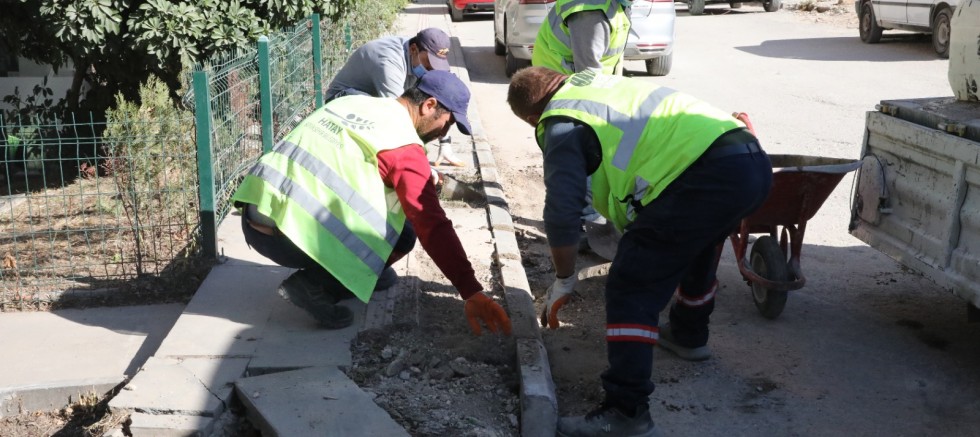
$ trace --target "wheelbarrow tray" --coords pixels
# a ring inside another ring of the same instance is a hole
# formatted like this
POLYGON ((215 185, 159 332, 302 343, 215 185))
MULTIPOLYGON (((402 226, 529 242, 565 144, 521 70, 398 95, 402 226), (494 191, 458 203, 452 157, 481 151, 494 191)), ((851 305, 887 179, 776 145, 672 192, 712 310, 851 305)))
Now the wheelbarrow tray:
POLYGON ((861 161, 848 159, 795 155, 769 155, 773 168, 773 181, 769 196, 759 208, 743 221, 749 225, 751 233, 768 232, 773 225, 786 226, 800 224, 811 219, 840 182, 844 175, 860 167, 861 161))

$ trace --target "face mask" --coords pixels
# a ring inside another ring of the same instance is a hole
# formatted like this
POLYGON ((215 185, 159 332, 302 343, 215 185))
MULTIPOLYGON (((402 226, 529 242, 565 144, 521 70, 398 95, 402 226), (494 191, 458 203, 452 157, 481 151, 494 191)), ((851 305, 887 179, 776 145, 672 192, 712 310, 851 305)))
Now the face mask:
POLYGON ((419 64, 416 65, 412 67, 412 71, 415 76, 420 79, 427 71, 425 67, 422 64, 419 57, 419 64))
POLYGON ((624 8, 628 8, 632 6, 633 2, 633 0, 618 0, 618 1, 623 7, 624 8))

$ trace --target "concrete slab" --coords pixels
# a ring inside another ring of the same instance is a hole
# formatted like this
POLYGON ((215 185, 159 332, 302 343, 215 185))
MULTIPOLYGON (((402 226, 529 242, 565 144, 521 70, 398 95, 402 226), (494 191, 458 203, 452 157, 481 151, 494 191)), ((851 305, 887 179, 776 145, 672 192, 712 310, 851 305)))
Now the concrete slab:
POLYGON ((278 296, 275 290, 278 285, 292 270, 283 267, 236 263, 225 263, 213 268, 155 355, 165 357, 169 356, 178 357, 194 356, 207 357, 251 357, 272 309, 292 305, 278 296))
POLYGON ((93 392, 102 394, 119 384, 128 376, 133 375, 159 345, 179 316, 184 306, 179 304, 58 310, 50 312, 0 313, 0 330, 3 334, 1 350, 6 354, 16 351, 16 359, 0 359, 0 416, 15 414, 21 409, 32 411, 59 409, 76 400, 78 395, 93 392))
POLYGON ((178 359, 152 357, 141 370, 109 404, 110 408, 114 411, 140 412, 154 414, 177 414, 195 416, 216 417, 224 410, 232 395, 232 384, 238 378, 244 375, 248 360, 243 358, 230 358, 212 359, 200 358, 178 359))
POLYGON ((208 417, 180 415, 159 415, 140 413, 134 413, 130 416, 131 422, 128 427, 132 437, 194 437, 210 435, 213 427, 214 420, 208 417))
POLYGON ((410 435, 382 409, 374 403, 371 396, 358 387, 336 367, 317 367, 300 370, 240 379, 235 383, 237 393, 248 411, 250 420, 258 426, 263 436, 324 436, 367 437, 382 436, 391 437, 410 435))
POLYGON ((337 330, 326 330, 318 328, 314 319, 309 316, 301 309, 290 304, 275 306, 262 332, 261 338, 248 366, 248 375, 257 375, 316 366, 349 366, 351 362, 350 344, 364 323, 366 304, 356 299, 348 299, 340 303, 354 311, 354 320, 351 326, 337 330))

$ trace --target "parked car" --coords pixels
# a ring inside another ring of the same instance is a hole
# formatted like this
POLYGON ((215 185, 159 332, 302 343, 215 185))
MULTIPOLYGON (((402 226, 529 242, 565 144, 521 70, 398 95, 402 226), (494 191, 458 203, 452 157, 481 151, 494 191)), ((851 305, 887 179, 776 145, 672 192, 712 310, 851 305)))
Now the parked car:
MULTIPOLYGON (((709 3, 728 3, 732 9, 738 9, 742 7, 743 3, 746 3, 750 1, 714 0, 686 0, 688 7, 688 13, 691 15, 702 15, 705 9, 705 5, 709 3)), ((761 0, 763 1, 751 2, 754 3, 760 3, 766 12, 776 12, 782 7, 782 0, 761 0)))
POLYGON ((631 27, 624 53, 625 60, 644 60, 647 73, 653 76, 664 76, 671 72, 674 36, 675 12, 673 0, 642 0, 634 2, 631 11, 631 27))
POLYGON ((869 0, 856 0, 855 7, 859 20, 859 35, 862 41, 869 44, 878 43, 882 36, 883 30, 899 29, 932 34, 932 41, 934 49, 941 58, 948 58, 950 41, 950 21, 957 4, 957 0, 911 0, 899 2, 880 2, 869 0))
POLYGON ((490 0, 447 0, 446 3, 449 9, 450 17, 453 22, 463 21, 465 15, 474 13, 491 12, 494 8, 494 1, 490 0))
MULTIPOLYGON (((636 0, 631 9, 632 24, 624 54, 625 60, 645 60, 648 74, 661 76, 668 74, 671 68, 673 51, 675 12, 672 0, 636 0)), ((538 29, 544 21, 548 12, 554 6, 554 0, 495 0, 494 9, 494 53, 500 56, 505 56, 505 73, 509 77, 518 70, 530 65, 531 54, 538 29)))

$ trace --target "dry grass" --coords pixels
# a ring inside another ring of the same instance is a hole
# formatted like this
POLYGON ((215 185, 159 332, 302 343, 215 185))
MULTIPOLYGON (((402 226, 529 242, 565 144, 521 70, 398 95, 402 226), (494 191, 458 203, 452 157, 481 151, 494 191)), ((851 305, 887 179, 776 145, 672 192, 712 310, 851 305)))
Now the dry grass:
POLYGON ((107 396, 100 396, 94 393, 89 393, 79 397, 78 401, 63 409, 55 412, 24 412, 18 415, 0 419, 0 435, 7 437, 45 437, 49 436, 68 437, 100 437, 111 430, 120 428, 122 424, 128 420, 128 414, 114 414, 109 411, 108 402, 114 393, 107 396))
MULTIPOLYGON (((138 297, 161 294, 167 290, 158 288, 164 284, 178 295, 189 295, 195 291, 207 264, 186 254, 193 252, 188 244, 193 238, 191 232, 196 223, 196 205, 154 205, 154 196, 149 193, 147 212, 140 220, 139 236, 143 243, 138 248, 136 235, 112 178, 96 177, 78 180, 62 188, 48 188, 16 198, 0 210, 0 310, 18 310, 44 309, 59 302, 66 290, 99 291, 95 294, 138 297)), ((138 299, 126 298, 131 303, 145 303, 138 299)))

